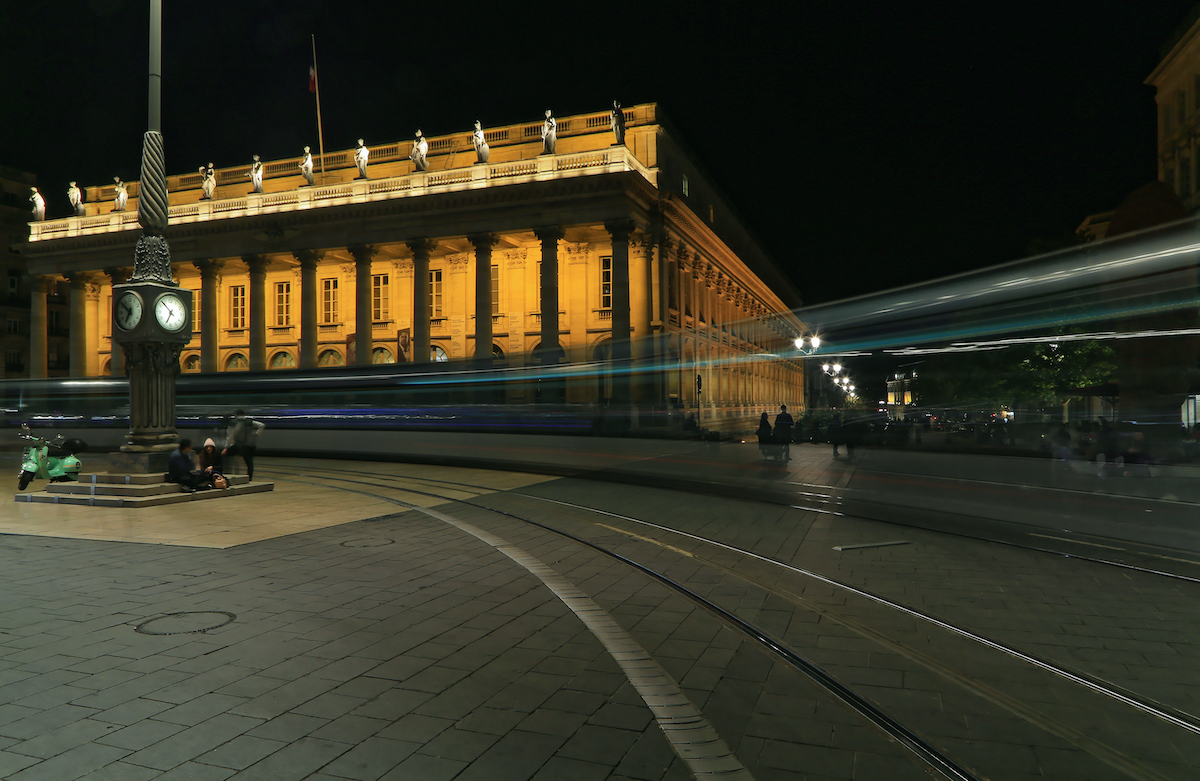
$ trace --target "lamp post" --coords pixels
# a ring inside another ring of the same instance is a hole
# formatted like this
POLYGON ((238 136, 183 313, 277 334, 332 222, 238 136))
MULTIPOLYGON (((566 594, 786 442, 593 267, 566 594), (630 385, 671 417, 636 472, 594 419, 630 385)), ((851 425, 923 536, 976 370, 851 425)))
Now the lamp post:
POLYGON ((192 291, 180 288, 172 276, 169 246, 165 236, 168 220, 168 201, 161 119, 161 34, 162 0, 150 0, 149 92, 148 129, 144 136, 137 219, 143 230, 135 246, 134 275, 125 283, 113 286, 113 339, 123 350, 130 389, 130 428, 120 452, 110 458, 110 471, 165 472, 168 452, 176 447, 175 388, 181 350, 191 338, 192 291))

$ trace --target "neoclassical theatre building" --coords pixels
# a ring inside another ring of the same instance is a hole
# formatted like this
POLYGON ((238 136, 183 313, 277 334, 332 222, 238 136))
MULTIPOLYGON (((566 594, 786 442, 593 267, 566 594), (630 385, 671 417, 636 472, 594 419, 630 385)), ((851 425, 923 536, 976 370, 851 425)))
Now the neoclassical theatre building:
MULTIPOLYGON (((556 139, 545 141, 543 122, 483 129, 487 154, 478 151, 471 132, 426 139, 425 171, 413 157, 415 140, 368 147, 367 178, 360 178, 353 149, 315 156, 314 184, 309 185, 296 158, 263 162, 261 193, 252 192, 251 165, 217 169, 206 199, 203 173, 170 177, 169 238, 176 279, 194 292, 193 336, 180 358, 183 372, 218 372, 490 358, 494 366, 567 361, 633 367, 633 381, 625 371, 603 371, 566 382, 567 403, 632 402, 654 408, 699 409, 701 421, 732 422, 784 404, 802 406, 803 376, 792 342, 807 331, 791 311, 800 301, 783 276, 660 122, 654 103, 623 108, 623 143, 618 143, 611 112, 557 118, 556 139)), ((137 182, 130 182, 124 211, 116 209, 114 185, 87 187, 82 216, 30 224, 29 240, 18 248, 28 259, 33 291, 30 312, 30 375, 48 375, 47 292, 69 287, 70 376, 123 374, 122 356, 111 341, 111 286, 128 278, 137 235, 137 182)))

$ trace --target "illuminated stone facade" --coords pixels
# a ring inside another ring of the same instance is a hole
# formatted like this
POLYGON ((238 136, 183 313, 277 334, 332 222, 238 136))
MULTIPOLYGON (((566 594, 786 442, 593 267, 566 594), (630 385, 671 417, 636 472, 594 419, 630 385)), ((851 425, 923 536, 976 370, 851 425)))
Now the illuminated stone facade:
POLYGON ((1158 114, 1158 159, 1159 179, 1180 196, 1189 211, 1194 211, 1200 204, 1200 84, 1200 8, 1193 10, 1163 47, 1162 59, 1144 83, 1155 88, 1158 114))
MULTIPOLYGON (((541 123, 485 129, 491 159, 477 164, 470 133, 429 138, 428 171, 413 171, 409 141, 370 148, 369 180, 357 180, 352 150, 332 152, 316 163, 316 185, 306 187, 295 158, 265 162, 264 193, 252 194, 248 166, 217 170, 214 199, 203 199, 200 174, 169 177, 171 246, 175 277, 195 294, 193 338, 181 356, 184 372, 280 369, 380 363, 491 358, 510 366, 545 361, 631 361, 640 375, 628 384, 610 370, 567 383, 564 401, 576 403, 631 402, 651 408, 700 409, 702 422, 737 421, 785 403, 801 407, 802 366, 787 349, 804 328, 789 310, 799 303, 787 283, 657 119, 655 104, 627 107, 625 145, 614 145, 607 113, 559 118, 556 154, 542 154, 541 123), (703 391, 697 399, 695 376, 703 377, 703 391), (553 339, 559 351, 540 349, 553 339)), ((31 224, 26 253, 32 273, 48 280, 69 279, 73 312, 87 327, 71 331, 71 375, 120 373, 122 356, 111 345, 111 284, 127 277, 137 231, 137 182, 132 182, 126 212, 113 212, 113 186, 87 188, 85 216, 31 224)), ((45 337, 34 333, 33 351, 44 349, 45 337)))

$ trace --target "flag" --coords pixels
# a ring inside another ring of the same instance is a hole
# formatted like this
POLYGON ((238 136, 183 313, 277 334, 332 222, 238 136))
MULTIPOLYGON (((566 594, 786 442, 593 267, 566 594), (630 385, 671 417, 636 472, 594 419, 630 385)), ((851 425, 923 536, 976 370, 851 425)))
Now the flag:
POLYGON ((310 92, 315 93, 316 91, 316 72, 315 67, 310 67, 309 72, 309 83, 308 88, 310 92))

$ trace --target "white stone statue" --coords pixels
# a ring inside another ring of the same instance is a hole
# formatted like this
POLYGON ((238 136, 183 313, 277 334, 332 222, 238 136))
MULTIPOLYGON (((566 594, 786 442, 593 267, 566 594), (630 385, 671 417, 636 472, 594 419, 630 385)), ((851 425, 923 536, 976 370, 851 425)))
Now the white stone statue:
POLYGON ((120 212, 125 211, 128 199, 127 185, 122 181, 120 177, 114 177, 115 187, 115 198, 113 211, 120 212))
POLYGON ((315 181, 313 174, 313 163, 309 145, 304 147, 304 157, 298 165, 309 186, 313 185, 315 181))
POLYGON ((210 162, 206 170, 204 166, 199 167, 199 172, 202 178, 202 199, 212 200, 215 194, 216 180, 213 164, 210 162))
POLYGON ((552 115, 551 110, 547 109, 545 112, 545 120, 542 131, 543 149, 543 154, 555 154, 557 125, 556 121, 552 115))
POLYGON ((427 170, 428 166, 426 159, 428 148, 428 142, 423 136, 418 128, 410 156, 416 171, 423 171, 427 170))
POLYGON ((85 212, 83 204, 83 193, 75 181, 70 181, 67 193, 75 216, 83 216, 85 212))
POLYGON ((261 163, 259 155, 253 155, 253 163, 251 169, 246 175, 252 179, 252 192, 261 194, 263 191, 262 181, 263 183, 263 164, 261 163))
POLYGON ((355 151, 354 156, 354 160, 359 172, 357 179, 367 179, 367 163, 369 155, 369 150, 365 147, 363 139, 359 138, 357 142, 358 146, 355 151))
POLYGON ((472 134, 472 140, 477 156, 477 163, 487 163, 490 155, 490 150, 483 133, 480 121, 476 120, 474 124, 474 130, 472 134))
POLYGON ((33 221, 44 221, 45 217, 45 200, 36 187, 31 187, 31 192, 30 201, 33 205, 32 209, 33 221))
POLYGON ((614 99, 611 114, 610 124, 615 137, 615 145, 624 145, 625 131, 625 120, 623 111, 619 102, 614 99))

